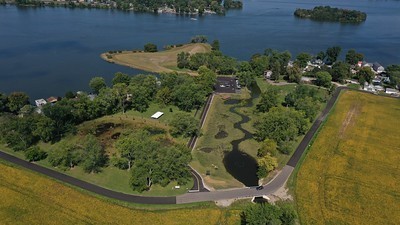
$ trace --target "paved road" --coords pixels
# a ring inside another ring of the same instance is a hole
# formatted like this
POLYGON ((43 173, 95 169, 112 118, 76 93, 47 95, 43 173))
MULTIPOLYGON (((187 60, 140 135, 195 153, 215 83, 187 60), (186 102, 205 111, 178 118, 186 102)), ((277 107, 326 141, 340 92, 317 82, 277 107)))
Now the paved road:
MULTIPOLYGON (((202 178, 200 174, 194 169, 190 166, 189 166, 191 171, 192 177, 194 181, 194 185, 190 190, 190 192, 209 192, 209 191, 205 186, 202 178)), ((214 94, 211 94, 207 99, 206 103, 200 117, 200 130, 203 126, 206 118, 214 96, 214 94)), ((193 150, 196 144, 198 137, 199 136, 196 135, 192 136, 187 145, 189 148, 193 150)))
MULTIPOLYGON (((193 202, 212 201, 218 200, 251 197, 272 194, 286 183, 294 168, 297 164, 312 138, 334 105, 340 93, 346 87, 339 87, 334 92, 331 99, 327 103, 326 107, 307 133, 287 164, 273 180, 264 186, 264 189, 258 191, 254 188, 244 188, 207 192, 187 193, 183 195, 175 197, 148 197, 131 195, 113 191, 97 186, 50 169, 45 168, 39 165, 33 164, 0 151, 0 158, 26 168, 46 175, 50 177, 95 193, 103 196, 129 202, 149 204, 180 204, 193 202)), ((199 182, 197 185, 201 186, 199 182)))

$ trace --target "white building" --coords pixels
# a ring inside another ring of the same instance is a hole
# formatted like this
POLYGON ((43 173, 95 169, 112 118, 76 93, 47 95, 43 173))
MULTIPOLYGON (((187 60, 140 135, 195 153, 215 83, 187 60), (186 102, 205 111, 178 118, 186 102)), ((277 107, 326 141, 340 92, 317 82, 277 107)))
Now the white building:
POLYGON ((37 107, 40 107, 46 104, 47 104, 46 100, 42 99, 38 99, 34 101, 36 102, 35 103, 37 107))
POLYGON ((154 119, 158 119, 165 113, 161 112, 157 111, 159 112, 157 112, 150 117, 154 119))

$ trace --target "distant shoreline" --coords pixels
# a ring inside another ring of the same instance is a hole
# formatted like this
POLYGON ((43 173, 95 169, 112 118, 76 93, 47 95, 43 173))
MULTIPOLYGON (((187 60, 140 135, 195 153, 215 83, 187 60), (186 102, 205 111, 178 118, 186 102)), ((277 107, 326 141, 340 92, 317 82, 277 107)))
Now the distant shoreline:
POLYGON ((221 5, 220 11, 214 11, 208 8, 199 10, 200 9, 192 9, 189 11, 180 11, 175 8, 171 7, 164 6, 153 10, 147 9, 141 9, 135 8, 131 5, 128 7, 122 3, 118 3, 117 1, 113 0, 106 2, 97 2, 93 0, 74 0, 70 1, 62 0, 58 1, 46 0, 0 0, 0 5, 13 5, 19 7, 23 7, 27 8, 30 7, 34 8, 38 7, 63 8, 69 8, 76 9, 74 8, 89 9, 102 9, 115 10, 127 12, 141 13, 162 14, 170 14, 186 16, 192 16, 215 15, 225 15, 225 11, 231 9, 241 9, 239 8, 225 8, 221 5))

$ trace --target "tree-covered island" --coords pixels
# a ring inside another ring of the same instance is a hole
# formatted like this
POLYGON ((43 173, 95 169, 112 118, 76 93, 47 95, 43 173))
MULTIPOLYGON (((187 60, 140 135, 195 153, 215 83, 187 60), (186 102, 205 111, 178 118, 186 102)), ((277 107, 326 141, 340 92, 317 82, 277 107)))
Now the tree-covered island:
POLYGON ((295 16, 301 18, 308 18, 312 20, 321 21, 337 22, 344 23, 360 23, 365 21, 367 17, 367 14, 363 12, 355 10, 343 9, 337 8, 333 8, 329 6, 318 6, 311 9, 296 9, 294 13, 295 16))

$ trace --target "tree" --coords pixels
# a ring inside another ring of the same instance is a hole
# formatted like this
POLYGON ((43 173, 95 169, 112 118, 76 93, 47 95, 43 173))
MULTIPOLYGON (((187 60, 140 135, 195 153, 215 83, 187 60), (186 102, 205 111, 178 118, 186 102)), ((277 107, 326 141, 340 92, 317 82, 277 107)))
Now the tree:
POLYGON ((83 155, 82 149, 77 146, 78 145, 71 143, 66 142, 68 141, 63 141, 59 142, 58 146, 50 151, 49 152, 48 159, 50 163, 53 167, 58 167, 64 170, 72 168, 80 163, 83 159, 83 155))
POLYGON ((366 80, 366 82, 371 83, 371 82, 375 76, 374 72, 372 72, 371 68, 367 67, 364 67, 360 69, 357 74, 358 78, 360 82, 360 84, 363 84, 366 80))
POLYGON ((363 54, 359 53, 358 53, 353 49, 351 49, 346 53, 345 62, 351 65, 356 65, 358 62, 363 60, 364 56, 363 54))
POLYGON ((278 165, 278 163, 277 158, 274 157, 268 154, 257 160, 258 165, 258 169, 257 174, 259 178, 263 178, 267 176, 269 172, 273 171, 278 165))
POLYGON ((114 78, 113 77, 112 82, 113 86, 117 84, 122 84, 120 83, 127 85, 129 85, 131 80, 130 76, 126 74, 120 72, 116 72, 118 73, 115 73, 114 78))
POLYGON ((164 87, 159 90, 158 91, 156 95, 156 101, 164 105, 167 105, 171 103, 172 99, 172 92, 168 87, 164 87))
POLYGON ((192 135, 197 135, 199 131, 199 121, 188 113, 184 113, 180 112, 180 113, 175 114, 173 118, 170 123, 171 127, 171 134, 176 137, 178 136, 189 137, 194 136, 192 135))
POLYGON ((326 53, 323 51, 321 51, 317 54, 316 59, 318 59, 324 61, 326 57, 326 53))
POLYGON ((93 92, 93 93, 98 94, 100 93, 100 90, 107 87, 106 83, 103 77, 94 77, 90 80, 89 85, 89 86, 93 92))
POLYGON ((283 221, 279 220, 282 215, 282 213, 279 208, 273 205, 271 205, 267 203, 260 203, 262 204, 257 204, 251 205, 245 208, 241 215, 242 224, 255 225, 262 225, 266 224, 277 225, 281 225, 283 221))
POLYGON ((173 180, 178 181, 178 184, 185 184, 190 177, 190 174, 187 165, 191 159, 190 149, 184 146, 160 146, 159 142, 154 141, 147 132, 139 132, 138 134, 134 134, 131 136, 134 140, 136 151, 133 152, 134 161, 131 170, 130 184, 133 190, 141 192, 149 189, 154 184, 160 184, 161 186, 165 186, 173 180))
POLYGON ((199 76, 197 77, 196 78, 197 83, 203 87, 204 93, 209 94, 213 91, 213 88, 216 82, 216 79, 217 77, 216 73, 204 66, 200 66, 202 67, 199 67, 198 72, 199 76))
POLYGON ((52 140, 53 140, 54 136, 55 128, 55 124, 53 120, 45 116, 38 116, 37 119, 35 128, 32 132, 32 134, 38 137, 44 142, 48 142, 52 140))
POLYGON ((256 75, 253 72, 249 71, 242 71, 244 72, 239 72, 235 75, 238 77, 240 84, 244 86, 249 87, 253 84, 255 83, 255 79, 256 75))
POLYGON ((239 61, 238 68, 239 68, 238 71, 241 72, 253 72, 253 70, 251 64, 247 61, 241 61, 240 63, 239 61))
POLYGON ((328 72, 324 71, 321 71, 316 73, 316 85, 325 87, 329 88, 331 85, 332 77, 328 72))
POLYGON ((296 56, 296 61, 294 62, 300 66, 300 68, 304 68, 308 65, 307 64, 312 58, 311 54, 303 52, 301 53, 296 56))
POLYGON ((22 116, 27 116, 32 114, 33 111, 34 113, 34 106, 30 105, 25 105, 19 110, 19 114, 22 116))
POLYGON ((206 94, 202 86, 198 84, 196 84, 192 81, 188 81, 178 86, 173 89, 173 95, 172 93, 173 99, 174 105, 175 105, 180 109, 184 111, 189 111, 193 109, 198 108, 203 104, 206 94))
POLYGON ((143 86, 134 85, 130 85, 129 87, 129 91, 128 91, 131 95, 131 107, 135 110, 139 112, 144 112, 148 109, 150 102, 148 94, 148 89, 147 89, 143 86))
MULTIPOLYGON (((128 96, 128 86, 124 83, 116 83, 113 87, 112 89, 114 93, 114 97, 115 95, 118 103, 118 107, 122 112, 124 115, 127 106, 128 96)), ((133 90, 132 88, 131 90, 133 90)))
POLYGON ((400 65, 389 65, 386 69, 388 75, 390 79, 390 85, 394 87, 399 84, 400 84, 400 65))
POLYGON ((15 151, 24 151, 37 141, 37 137, 32 134, 35 126, 35 120, 32 116, 22 117, 9 116, 11 117, 6 117, 7 119, 2 125, 1 130, 2 128, 2 137, 9 147, 10 147, 15 151))
POLYGON ((301 68, 296 64, 295 64, 291 67, 287 67, 286 69, 288 77, 288 81, 290 82, 294 82, 299 83, 301 82, 302 74, 301 68))
POLYGON ((30 162, 35 161, 39 161, 45 159, 47 157, 47 153, 39 148, 38 146, 32 146, 26 150, 24 154, 26 159, 30 162))
POLYGON ((191 43, 205 43, 209 40, 207 40, 207 36, 203 35, 197 35, 191 38, 191 43))
POLYGON ((220 49, 220 45, 219 40, 214 40, 211 45, 212 50, 217 51, 221 50, 220 49))
POLYGON ((267 70, 269 67, 270 62, 269 57, 268 57, 264 55, 253 55, 253 56, 250 61, 250 66, 251 64, 252 69, 256 75, 263 75, 265 70, 267 70))
POLYGON ((297 110, 303 111, 304 112, 306 117, 309 118, 310 122, 312 122, 317 114, 320 108, 320 103, 312 98, 307 96, 307 97, 299 99, 296 103, 295 108, 297 110))
POLYGON ((104 149, 100 142, 97 140, 95 136, 91 135, 87 135, 84 140, 82 144, 82 153, 83 153, 81 165, 84 171, 88 173, 92 173, 92 172, 96 173, 101 171, 101 167, 102 167, 106 164, 107 160, 104 149))
POLYGON ((279 97, 278 90, 272 86, 268 86, 268 87, 261 95, 261 99, 259 103, 256 107, 258 111, 263 112, 268 112, 272 107, 276 107, 277 106, 279 102, 278 99, 279 97))
POLYGON ((271 65, 271 72, 272 70, 271 80, 278 81, 281 73, 281 63, 278 61, 274 61, 271 65))
POLYGON ((182 69, 183 68, 189 68, 189 64, 190 60, 189 61, 190 55, 188 52, 182 52, 177 55, 177 64, 178 68, 182 69))
POLYGON ((65 94, 65 98, 71 99, 76 97, 76 93, 75 95, 72 91, 67 91, 65 94))
POLYGON ((0 93, 0 115, 1 113, 6 111, 6 107, 8 99, 7 100, 7 95, 3 93, 0 93))
POLYGON ((336 62, 341 51, 341 47, 337 46, 333 46, 333 47, 328 48, 326 52, 327 60, 330 64, 332 64, 336 62))
POLYGON ((299 135, 303 134, 308 130, 309 122, 305 116, 304 112, 295 110, 293 108, 275 107, 263 116, 261 120, 255 123, 256 132, 255 137, 257 140, 262 141, 268 138, 276 141, 279 146, 286 142, 294 140, 299 135))
POLYGON ((343 81, 349 77, 350 77, 350 65, 344 62, 339 61, 332 66, 332 70, 331 74, 332 76, 332 80, 335 81, 342 83, 345 82, 343 81))
POLYGON ((257 156, 259 157, 263 157, 269 154, 269 155, 274 156, 276 155, 277 148, 277 144, 274 140, 267 138, 262 142, 262 143, 260 148, 258 149, 257 156))
POLYGON ((279 217, 282 222, 283 225, 295 225, 297 216, 296 212, 293 206, 293 203, 282 201, 278 201, 277 203, 276 201, 276 206, 279 207, 282 213, 280 217, 279 217))
POLYGON ((142 132, 135 133, 118 138, 120 139, 114 144, 117 149, 119 153, 121 158, 123 158, 127 160, 128 168, 128 170, 130 170, 135 159, 138 151, 140 151, 145 148, 146 145, 148 140, 149 140, 149 136, 148 132, 146 132, 142 131, 142 132))
POLYGON ((7 103, 6 105, 9 110, 14 113, 18 112, 22 107, 28 104, 29 104, 29 96, 26 94, 22 92, 14 92, 10 94, 7 99, 7 103))
POLYGON ((155 52, 159 51, 157 49, 157 45, 156 45, 152 43, 148 43, 144 45, 144 51, 147 52, 155 52))
POLYGON ((75 118, 73 113, 74 109, 70 103, 68 99, 62 99, 62 100, 53 105, 49 104, 44 105, 42 109, 44 115, 54 121, 54 133, 55 137, 60 137, 65 133, 69 131, 73 130, 75 123, 75 118))

